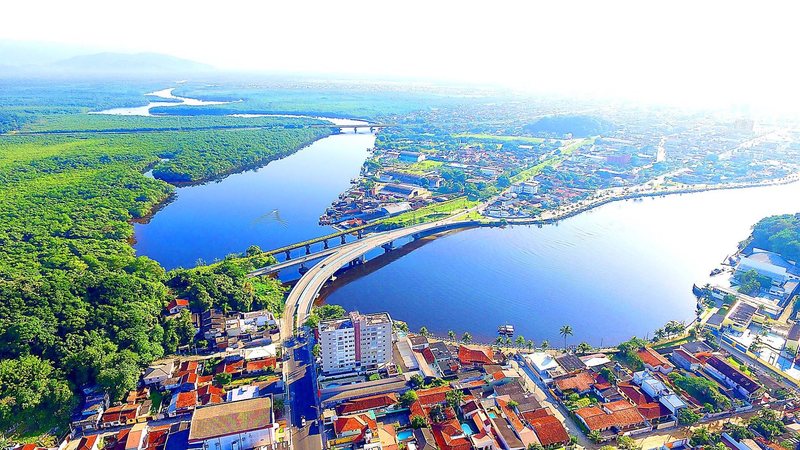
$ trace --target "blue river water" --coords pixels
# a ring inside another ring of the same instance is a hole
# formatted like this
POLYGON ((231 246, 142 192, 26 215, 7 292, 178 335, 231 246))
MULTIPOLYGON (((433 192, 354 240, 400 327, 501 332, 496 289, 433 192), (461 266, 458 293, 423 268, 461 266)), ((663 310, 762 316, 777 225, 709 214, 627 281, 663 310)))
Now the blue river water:
POLYGON ((736 250, 737 243, 748 236, 752 225, 766 215, 800 211, 800 182, 790 185, 697 193, 612 203, 560 222, 557 226, 531 227, 483 228, 454 233, 428 243, 369 274, 345 284, 329 294, 325 301, 361 311, 387 311, 396 319, 407 321, 412 330, 423 326, 442 336, 452 329, 459 335, 468 330, 477 341, 493 341, 499 324, 514 324, 517 334, 539 343, 546 338, 554 345, 564 345, 558 332, 561 325, 572 325, 575 335, 567 343, 587 342, 594 346, 616 344, 634 335, 645 337, 670 320, 693 320, 695 302, 691 285, 708 279, 710 271, 736 250))
POLYGON ((147 224, 134 224, 136 253, 148 256, 160 262, 165 268, 192 267, 200 260, 211 262, 232 253, 242 253, 249 245, 257 245, 266 250, 334 232, 331 227, 318 225, 318 218, 336 197, 348 188, 352 179, 358 176, 362 165, 374 143, 375 134, 350 131, 321 139, 285 158, 274 161, 261 168, 229 176, 217 182, 177 188, 175 200, 156 213, 147 224))
MULTIPOLYGON (((545 338, 555 345, 562 341, 557 332, 562 324, 572 325, 575 335, 568 340, 573 344, 584 341, 596 346, 614 344, 635 335, 646 336, 670 320, 692 320, 695 302, 691 289, 693 283, 704 279, 749 233, 750 227, 763 216, 800 211, 800 184, 708 192, 612 203, 563 221, 553 226, 474 229, 445 235, 383 265, 378 257, 366 275, 349 280, 327 295, 326 301, 364 312, 387 311, 395 318, 406 321, 413 330, 423 326, 436 333, 469 331, 478 341, 493 341, 498 325, 507 323, 515 325, 517 333, 538 343, 545 338)), ((354 179, 374 142, 374 135, 345 133, 325 138, 292 155, 256 170, 233 175, 215 183, 179 188, 175 200, 156 213, 149 223, 135 225, 136 253, 154 258, 167 268, 194 266, 199 259, 209 262, 233 252, 241 252, 254 243, 266 250, 331 232, 317 223, 319 215, 354 179)), ((286 271, 281 279, 297 278, 296 271, 286 271)))

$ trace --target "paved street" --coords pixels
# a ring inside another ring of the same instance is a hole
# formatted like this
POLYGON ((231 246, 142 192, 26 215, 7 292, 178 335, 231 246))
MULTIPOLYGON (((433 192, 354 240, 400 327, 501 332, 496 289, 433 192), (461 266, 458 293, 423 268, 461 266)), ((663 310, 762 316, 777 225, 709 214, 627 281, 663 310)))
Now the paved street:
POLYGON ((291 424, 295 426, 292 431, 293 447, 297 450, 320 450, 322 446, 318 429, 312 426, 317 416, 313 376, 311 363, 311 355, 305 341, 292 340, 291 347, 285 348, 290 358, 285 362, 289 399, 289 417, 291 424), (300 428, 303 416, 307 421, 306 427, 300 428))

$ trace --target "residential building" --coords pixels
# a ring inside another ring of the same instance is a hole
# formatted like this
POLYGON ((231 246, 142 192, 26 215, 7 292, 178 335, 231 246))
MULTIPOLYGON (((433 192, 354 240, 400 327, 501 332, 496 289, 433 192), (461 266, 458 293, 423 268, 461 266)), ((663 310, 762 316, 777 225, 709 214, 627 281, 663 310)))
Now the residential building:
POLYGON ((166 309, 169 314, 172 315, 176 314, 185 309, 189 309, 189 301, 185 299, 174 299, 167 305, 166 309))
POLYGON ((735 390, 742 396, 751 402, 759 397, 762 391, 762 387, 754 380, 735 368, 726 361, 717 356, 712 356, 707 359, 704 367, 707 372, 727 386, 735 390))
POLYGON ((149 385, 161 383, 170 378, 171 378, 175 368, 173 359, 163 362, 151 364, 145 371, 142 380, 145 385, 149 385))
POLYGON ((642 431, 649 431, 650 427, 647 423, 645 418, 639 413, 638 408, 625 400, 581 408, 575 410, 575 415, 586 427, 590 431, 596 431, 600 433, 603 440, 609 440, 621 434, 631 434, 642 431))
POLYGON ((721 325, 724 327, 728 327, 733 330, 740 333, 744 332, 750 325, 758 309, 757 307, 741 300, 737 300, 735 304, 725 316, 721 325))
POLYGON ((494 364, 494 355, 491 348, 483 346, 473 346, 459 345, 458 358, 461 364, 465 366, 468 365, 477 365, 494 364))
POLYGON ((193 415, 188 440, 188 444, 193 447, 199 446, 204 450, 246 450, 272 446, 275 442, 276 432, 278 425, 274 420, 271 398, 266 397, 204 407, 196 410, 193 415))
POLYGON ((570 437, 564 426, 559 419, 552 415, 537 418, 530 421, 530 425, 532 426, 541 445, 547 448, 564 446, 570 443, 570 437))
POLYGON ((376 370, 392 361, 392 321, 388 313, 364 314, 354 311, 345 318, 320 322, 318 330, 321 347, 322 370, 326 373, 331 374, 351 371, 376 370))
POLYGON ((660 372, 664 374, 670 373, 674 367, 669 362, 666 358, 650 347, 643 347, 637 351, 637 355, 641 358, 646 368, 654 372, 660 372))
POLYGON ((673 361, 679 367, 685 370, 694 371, 699 370, 702 364, 694 355, 681 348, 673 350, 671 357, 673 361))

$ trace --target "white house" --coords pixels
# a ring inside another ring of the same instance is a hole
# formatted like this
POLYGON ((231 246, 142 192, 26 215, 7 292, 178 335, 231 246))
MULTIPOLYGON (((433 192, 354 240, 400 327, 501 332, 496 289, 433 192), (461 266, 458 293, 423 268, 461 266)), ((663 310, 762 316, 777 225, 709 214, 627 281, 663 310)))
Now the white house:
POLYGON ((158 384, 172 377, 174 370, 174 361, 170 360, 157 364, 152 364, 146 369, 142 379, 145 385, 158 384))

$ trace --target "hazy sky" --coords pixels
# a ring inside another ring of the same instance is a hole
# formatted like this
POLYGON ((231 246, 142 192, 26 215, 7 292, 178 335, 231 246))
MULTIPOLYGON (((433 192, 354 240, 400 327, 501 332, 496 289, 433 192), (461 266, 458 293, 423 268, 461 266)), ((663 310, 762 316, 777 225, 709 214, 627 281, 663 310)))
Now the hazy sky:
POLYGON ((4 3, 0 24, 0 38, 60 42, 121 51, 153 51, 189 58, 222 68, 414 77, 500 83, 533 90, 618 95, 649 100, 670 100, 691 103, 731 103, 755 101, 775 106, 800 103, 797 47, 800 42, 797 8, 788 2, 623 1, 439 1, 435 0, 341 1, 181 1, 167 0, 107 1, 55 1, 27 0, 4 3))

